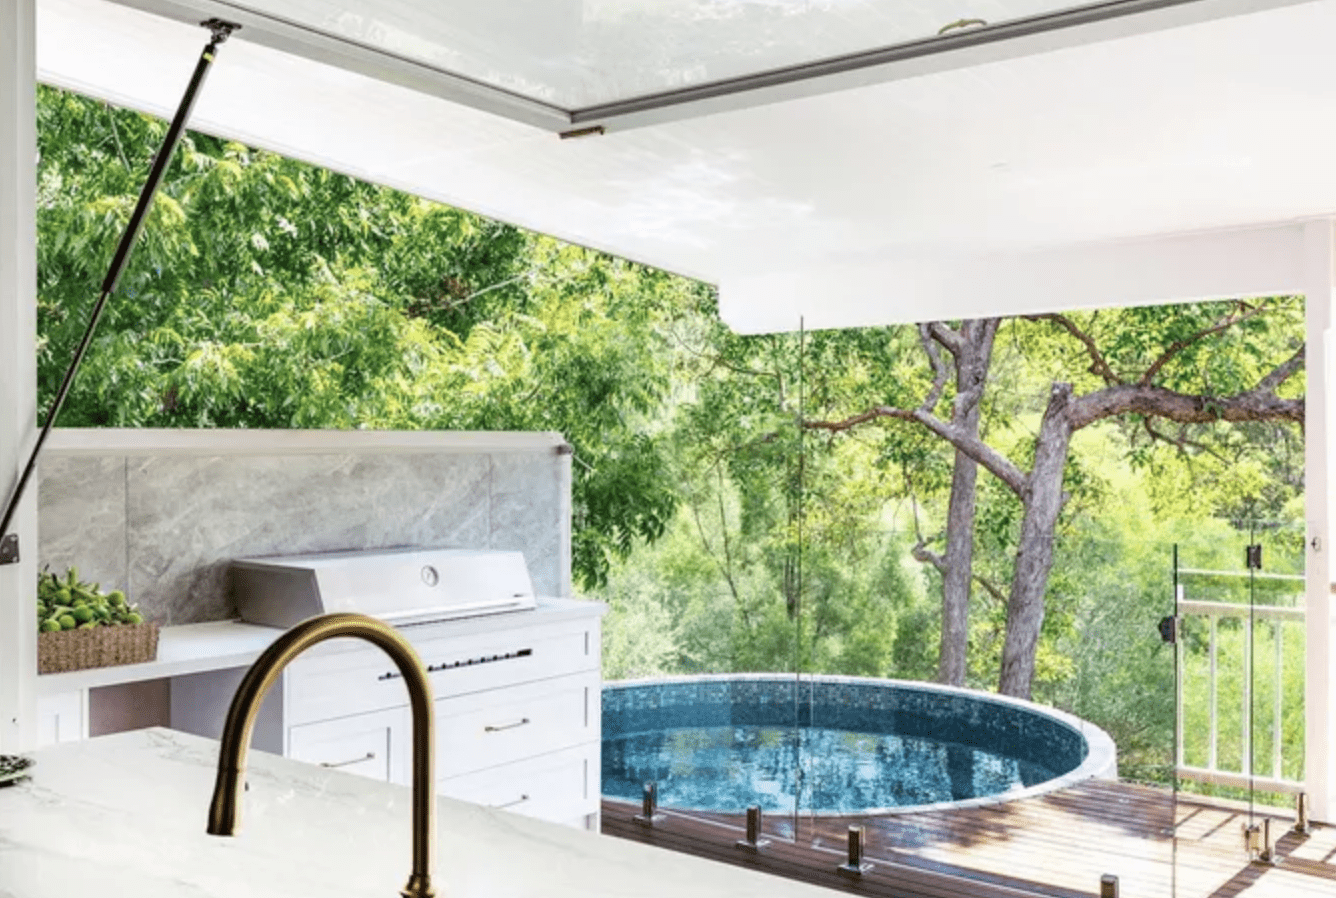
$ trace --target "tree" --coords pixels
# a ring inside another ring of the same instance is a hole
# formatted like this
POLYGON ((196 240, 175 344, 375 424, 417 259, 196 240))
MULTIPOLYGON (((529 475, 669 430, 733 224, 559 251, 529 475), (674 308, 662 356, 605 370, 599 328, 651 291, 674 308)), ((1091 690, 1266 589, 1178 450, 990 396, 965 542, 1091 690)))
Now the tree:
MULTIPOLYGON (((59 421, 64 426, 535 429, 560 431, 575 446, 573 574, 585 586, 601 583, 611 560, 661 533, 677 502, 667 480, 659 410, 672 385, 666 322, 713 313, 713 297, 702 285, 232 142, 188 132, 167 171, 149 220, 106 312, 59 421)), ((166 125, 157 119, 44 86, 39 93, 39 398, 44 408, 54 395, 166 125)))
MULTIPOLYGON (((977 461, 956 446, 946 526, 947 551, 941 555, 931 552, 921 538, 914 548, 914 556, 933 565, 942 576, 942 619, 937 680, 961 687, 965 682, 968 648, 968 612, 972 578, 976 505, 977 461)), ((923 402, 926 408, 935 408, 951 374, 940 353, 943 348, 952 355, 955 371, 955 392, 951 416, 964 440, 979 440, 980 404, 987 381, 999 319, 964 320, 957 331, 938 321, 920 326, 923 350, 930 360, 934 374, 933 388, 923 402)))
MULTIPOLYGON (((958 453, 986 468, 1015 494, 1024 506, 1007 609, 1006 633, 997 688, 1005 694, 1030 697, 1058 519, 1067 496, 1063 488, 1074 433, 1101 420, 1136 416, 1157 441, 1173 443, 1181 452, 1203 452, 1221 423, 1280 421, 1303 425, 1303 395, 1280 395, 1303 369, 1302 327, 1293 327, 1302 317, 1302 300, 1283 297, 1150 309, 1127 309, 1103 313, 1037 315, 1007 323, 1014 328, 1049 327, 1078 349, 1086 369, 1080 380, 1051 380, 1028 461, 1014 459, 977 436, 963 410, 944 418, 935 413, 942 395, 940 359, 928 354, 936 373, 933 388, 916 408, 880 404, 839 420, 809 420, 805 426, 839 433, 877 419, 912 421, 951 445, 958 453), (1170 421, 1189 429, 1174 437, 1159 430, 1156 421, 1170 421)), ((992 333, 976 327, 978 356, 992 333)), ((1070 348, 1051 359, 1071 363, 1070 348)))

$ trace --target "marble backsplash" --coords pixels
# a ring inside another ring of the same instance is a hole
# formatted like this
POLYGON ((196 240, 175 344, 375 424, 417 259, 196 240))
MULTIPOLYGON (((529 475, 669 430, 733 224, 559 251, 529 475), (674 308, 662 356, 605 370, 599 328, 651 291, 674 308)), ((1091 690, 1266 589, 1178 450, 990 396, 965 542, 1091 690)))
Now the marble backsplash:
POLYGON ((99 582, 104 589, 123 588, 147 618, 167 626, 235 617, 227 567, 232 557, 411 546, 522 550, 539 595, 569 596, 569 458, 545 446, 531 451, 347 452, 292 454, 51 454, 43 457, 39 474, 39 562, 58 572, 76 564, 83 579, 99 582))

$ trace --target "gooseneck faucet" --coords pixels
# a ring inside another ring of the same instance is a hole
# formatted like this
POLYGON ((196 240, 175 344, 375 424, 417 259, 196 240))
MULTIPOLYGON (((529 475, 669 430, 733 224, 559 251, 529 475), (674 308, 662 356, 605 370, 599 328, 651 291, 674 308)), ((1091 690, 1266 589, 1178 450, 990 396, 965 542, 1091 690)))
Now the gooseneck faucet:
POLYGON ((207 833, 229 837, 236 832, 241 787, 254 720, 264 696, 286 666, 295 657, 313 645, 334 637, 355 637, 369 641, 384 650, 398 666, 409 692, 413 728, 412 765, 412 873, 401 893, 402 898, 434 898, 431 870, 434 842, 434 725, 431 687, 422 663, 409 642, 392 626, 363 614, 333 613, 307 619, 285 632, 263 652, 245 675, 231 703, 222 734, 216 782, 209 810, 207 833))

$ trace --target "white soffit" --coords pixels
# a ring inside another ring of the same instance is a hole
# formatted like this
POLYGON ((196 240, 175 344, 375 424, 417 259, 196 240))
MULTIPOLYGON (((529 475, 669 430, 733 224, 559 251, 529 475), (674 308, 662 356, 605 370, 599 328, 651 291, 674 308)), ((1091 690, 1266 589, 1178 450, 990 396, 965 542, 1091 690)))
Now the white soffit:
POLYGON ((915 55, 1075 28, 1083 30, 1107 21, 1131 18, 1097 35, 1058 36, 1059 44, 1071 44, 1288 4, 1297 0, 959 0, 924 4, 918 0, 535 0, 531 2, 483 3, 469 0, 117 0, 122 3, 194 24, 203 12, 243 24, 250 40, 297 52, 320 53, 326 38, 379 55, 388 63, 444 75, 575 115, 690 90, 725 91, 724 85, 813 77, 819 65, 827 75, 836 69, 879 65, 887 48, 917 44, 915 55))
MULTIPOLYGON (((1149 301, 1241 293, 1284 280, 1263 271, 1239 271, 1236 290, 1228 274, 1248 258, 1280 251, 1295 229, 1258 227, 1336 213, 1336 52, 1336 0, 1317 1, 827 94, 565 141, 543 130, 421 93, 233 38, 222 49, 191 123, 199 128, 719 284, 724 318, 741 330, 825 327, 1120 302, 1123 295, 1149 301), (1149 237, 1207 231, 1172 276, 1142 281, 1131 271, 1126 291, 1076 284, 1084 262, 1155 255, 1173 267, 1175 243, 1149 237), (1009 287, 989 290, 991 271, 1009 287)), ((100 0, 39 0, 39 73, 43 80, 163 115, 173 110, 206 37, 205 31, 100 0)))

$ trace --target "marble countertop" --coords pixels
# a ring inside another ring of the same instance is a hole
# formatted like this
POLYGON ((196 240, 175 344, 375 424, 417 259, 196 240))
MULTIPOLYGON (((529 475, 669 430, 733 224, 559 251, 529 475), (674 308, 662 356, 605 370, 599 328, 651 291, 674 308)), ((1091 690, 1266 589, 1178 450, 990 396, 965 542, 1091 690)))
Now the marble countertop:
MULTIPOLYGON (((410 870, 409 789, 251 751, 239 834, 227 839, 205 834, 206 814, 214 778, 217 742, 156 727, 38 750, 30 779, 0 790, 0 898, 66 898, 71 895, 134 895, 138 898, 295 898, 314 895, 323 898, 395 898, 410 870)), ((440 898, 540 898, 821 898, 828 890, 443 798, 438 800, 435 887, 440 898)))

